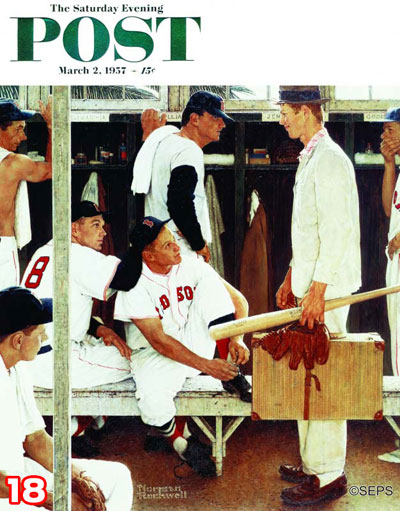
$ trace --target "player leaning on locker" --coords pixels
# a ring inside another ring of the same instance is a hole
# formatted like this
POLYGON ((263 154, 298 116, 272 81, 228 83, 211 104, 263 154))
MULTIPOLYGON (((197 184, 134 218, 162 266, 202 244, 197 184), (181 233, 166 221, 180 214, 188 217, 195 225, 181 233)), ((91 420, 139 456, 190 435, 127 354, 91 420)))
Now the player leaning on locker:
POLYGON ((214 359, 216 344, 210 337, 208 327, 247 315, 248 308, 245 298, 231 286, 223 281, 210 266, 200 259, 180 255, 180 249, 173 234, 164 221, 148 216, 137 223, 131 234, 132 248, 137 251, 138 283, 128 292, 118 292, 115 308, 115 318, 129 323, 127 330, 127 342, 132 349, 131 364, 137 388, 136 395, 143 422, 153 426, 158 432, 193 469, 203 476, 216 476, 215 464, 210 457, 210 447, 203 444, 190 434, 185 418, 175 417, 174 397, 182 388, 186 378, 203 372, 231 385, 231 392, 237 384, 244 391, 244 377, 238 374, 238 365, 248 361, 249 353, 241 338, 233 338, 216 341, 221 359, 214 359))
MULTIPOLYGON (((36 406, 28 369, 37 355, 42 342, 46 340, 45 324, 52 320, 52 302, 49 298, 40 300, 28 290, 17 286, 0 290, 0 404, 1 410, 0 433, 0 509, 10 511, 15 509, 24 510, 53 509, 53 444, 52 439, 45 430, 44 422, 36 406), (47 499, 38 506, 21 503, 17 505, 9 503, 9 490, 5 481, 6 476, 18 476, 22 479, 29 475, 42 477, 46 483, 47 499)), ((98 483, 100 490, 94 490, 98 497, 105 501, 105 508, 109 511, 127 511, 131 509, 133 492, 130 471, 120 463, 97 460, 74 460, 72 467, 72 476, 73 488, 71 497, 72 511, 80 511, 97 508, 86 505, 74 490, 79 484, 81 472, 98 483)))
POLYGON ((145 214, 159 218, 171 218, 170 227, 180 246, 183 255, 203 256, 207 263, 211 257, 208 245, 211 241, 211 231, 208 207, 204 184, 205 177, 203 148, 210 143, 219 141, 221 132, 227 124, 234 121, 224 113, 224 102, 220 96, 206 91, 198 91, 191 96, 182 114, 181 130, 171 125, 163 126, 151 132, 152 129, 165 122, 165 117, 158 123, 158 113, 150 110, 145 111, 142 117, 143 135, 144 143, 135 160, 132 188, 134 193, 145 193, 145 214))

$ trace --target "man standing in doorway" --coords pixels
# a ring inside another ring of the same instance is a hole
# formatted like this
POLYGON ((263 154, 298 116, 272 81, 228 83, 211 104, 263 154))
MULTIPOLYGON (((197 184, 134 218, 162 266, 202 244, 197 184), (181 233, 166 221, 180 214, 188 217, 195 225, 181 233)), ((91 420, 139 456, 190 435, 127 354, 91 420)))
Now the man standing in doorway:
MULTIPOLYGON (((280 89, 281 122, 291 139, 299 139, 304 145, 295 179, 291 234, 292 242, 292 257, 287 274, 276 295, 277 305, 281 308, 287 308, 289 293, 293 293, 302 309, 301 324, 312 328, 315 321, 325 322, 330 332, 346 332, 346 321, 350 307, 343 307, 324 314, 324 300, 350 294, 361 286, 361 269, 358 195, 353 165, 342 149, 331 139, 323 124, 323 114, 321 105, 329 100, 321 98, 319 86, 285 86, 280 89)), ((300 420, 298 424, 302 466, 282 465, 279 470, 282 479, 299 484, 282 491, 281 497, 286 503, 296 505, 314 504, 326 499, 335 499, 345 494, 347 482, 344 472, 347 433, 345 420, 313 421, 300 420)))

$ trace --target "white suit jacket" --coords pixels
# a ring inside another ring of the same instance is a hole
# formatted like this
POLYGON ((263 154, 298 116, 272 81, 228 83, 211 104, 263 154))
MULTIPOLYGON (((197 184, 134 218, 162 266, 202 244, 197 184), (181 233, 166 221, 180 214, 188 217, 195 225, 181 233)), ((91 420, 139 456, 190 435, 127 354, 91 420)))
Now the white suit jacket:
POLYGON ((303 297, 313 280, 328 284, 324 298, 329 298, 349 294, 357 290, 361 284, 361 268, 358 194, 353 165, 342 149, 327 134, 319 140, 310 154, 303 156, 297 171, 295 181, 291 232, 292 236, 292 289, 295 296, 303 297))

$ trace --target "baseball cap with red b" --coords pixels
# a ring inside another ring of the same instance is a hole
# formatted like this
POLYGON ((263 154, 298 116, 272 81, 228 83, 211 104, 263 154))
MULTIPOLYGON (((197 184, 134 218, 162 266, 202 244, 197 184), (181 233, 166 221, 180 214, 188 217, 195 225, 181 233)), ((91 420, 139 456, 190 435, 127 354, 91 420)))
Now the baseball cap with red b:
POLYGON ((15 286, 4 289, 0 291, 0 335, 8 335, 29 327, 48 323, 52 322, 52 298, 46 298, 39 299, 30 290, 15 286))
POLYGON ((145 246, 151 243, 156 239, 162 228, 170 219, 164 220, 160 220, 152 216, 148 216, 137 222, 135 226, 130 235, 130 240, 133 246, 141 252, 145 246))

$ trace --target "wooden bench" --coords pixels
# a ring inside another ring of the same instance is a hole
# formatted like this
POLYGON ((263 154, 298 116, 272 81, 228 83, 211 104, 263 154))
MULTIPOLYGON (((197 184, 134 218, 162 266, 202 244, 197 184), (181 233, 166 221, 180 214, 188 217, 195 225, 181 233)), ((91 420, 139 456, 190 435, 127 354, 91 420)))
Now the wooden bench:
MULTIPOLYGON (((226 454, 226 442, 245 418, 251 415, 251 403, 246 403, 224 391, 220 381, 208 376, 197 376, 193 378, 188 378, 182 390, 175 399, 177 410, 177 415, 190 416, 212 443, 213 455, 216 460, 217 475, 222 475, 223 458, 226 454), (223 417, 230 417, 229 421, 223 426, 223 417), (211 423, 206 417, 215 418, 215 425, 211 423)), ((99 386, 88 389, 72 390, 72 415, 81 415, 136 416, 140 415, 135 396, 135 385, 133 380, 128 380, 118 383, 99 386)), ((42 415, 53 415, 52 390, 35 387, 36 402, 42 415)), ((252 377, 247 377, 250 383, 252 377)))
MULTIPOLYGON (((251 404, 243 402, 236 396, 232 396, 222 389, 221 382, 209 376, 198 376, 187 380, 182 390, 175 399, 177 410, 177 415, 190 416, 210 440, 213 448, 213 455, 216 460, 217 474, 222 476, 223 458, 226 454, 226 442, 245 418, 251 415, 251 404), (231 419, 223 425, 223 417, 228 417, 231 419), (215 425, 205 418, 215 418, 215 425)), ((140 415, 135 396, 135 386, 132 379, 119 383, 72 391, 72 415, 83 415, 136 416, 140 415)), ((400 429, 392 416, 400 416, 400 378, 385 376, 383 380, 383 415, 400 438, 400 429)), ((35 388, 35 394, 37 403, 42 415, 53 415, 52 391, 47 389, 35 388)), ((247 377, 250 382, 252 377, 247 377)))

